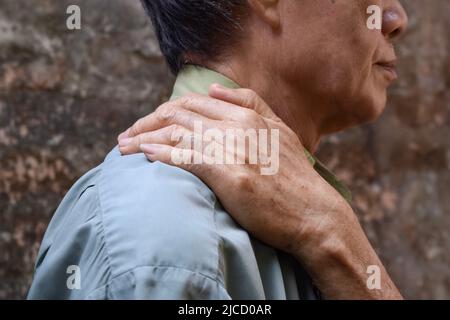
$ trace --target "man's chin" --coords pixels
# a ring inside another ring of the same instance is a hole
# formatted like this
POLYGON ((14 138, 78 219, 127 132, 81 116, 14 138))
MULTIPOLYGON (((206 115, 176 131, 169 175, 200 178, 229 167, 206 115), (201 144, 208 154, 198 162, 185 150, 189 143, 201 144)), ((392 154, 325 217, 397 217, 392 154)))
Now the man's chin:
POLYGON ((358 118, 361 124, 373 122, 379 119, 383 113, 386 107, 387 101, 387 93, 385 89, 382 93, 376 96, 369 99, 365 99, 365 103, 361 103, 358 109, 358 118))

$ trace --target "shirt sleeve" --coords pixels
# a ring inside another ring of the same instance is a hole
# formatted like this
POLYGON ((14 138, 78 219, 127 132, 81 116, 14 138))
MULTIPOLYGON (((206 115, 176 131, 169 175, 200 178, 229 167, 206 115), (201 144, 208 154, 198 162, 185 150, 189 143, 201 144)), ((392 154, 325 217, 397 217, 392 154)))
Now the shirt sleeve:
POLYGON ((68 193, 53 217, 44 237, 37 257, 34 276, 28 295, 28 299, 84 299, 86 293, 92 290, 109 278, 111 273, 103 235, 96 186, 75 185, 68 193))
MULTIPOLYGON (((34 277, 28 296, 29 299, 161 299, 208 299, 231 299, 215 267, 218 262, 216 236, 210 202, 192 190, 192 181, 180 180, 179 175, 168 176, 154 188, 150 177, 139 178, 129 173, 121 175, 114 171, 113 176, 123 178, 117 184, 115 179, 101 190, 99 184, 99 170, 81 180, 71 188, 57 210, 47 230, 38 255, 34 277), (142 183, 125 189, 135 190, 120 197, 121 185, 128 183, 142 183), (183 216, 188 218, 188 225, 178 223, 183 216), (165 197, 171 197, 177 192, 176 201, 165 197), (118 186, 117 195, 111 186, 118 186)), ((165 167, 155 166, 156 170, 162 171, 165 167)), ((137 166, 129 165, 130 171, 137 166)))

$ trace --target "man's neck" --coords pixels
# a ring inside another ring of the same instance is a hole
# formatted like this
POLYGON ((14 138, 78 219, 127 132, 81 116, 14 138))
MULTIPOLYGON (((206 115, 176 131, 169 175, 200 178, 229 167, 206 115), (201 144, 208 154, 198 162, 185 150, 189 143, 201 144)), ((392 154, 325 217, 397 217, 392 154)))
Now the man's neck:
POLYGON ((291 85, 284 80, 278 78, 272 73, 264 68, 264 66, 255 66, 252 71, 247 67, 241 68, 237 65, 228 64, 212 65, 208 67, 222 74, 234 81, 242 87, 252 89, 268 104, 281 120, 287 124, 297 135, 305 148, 313 154, 316 150, 322 137, 320 130, 319 119, 314 119, 312 112, 307 108, 314 105, 314 101, 309 101, 304 94, 293 89, 291 85))

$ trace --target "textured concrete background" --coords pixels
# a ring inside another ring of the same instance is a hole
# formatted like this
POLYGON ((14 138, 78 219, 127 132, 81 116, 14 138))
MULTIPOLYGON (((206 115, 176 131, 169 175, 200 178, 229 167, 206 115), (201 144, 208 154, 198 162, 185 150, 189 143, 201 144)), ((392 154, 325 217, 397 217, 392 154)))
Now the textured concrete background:
MULTIPOLYGON (((105 155, 115 144, 116 135, 140 116, 145 115, 168 96, 173 79, 165 66, 149 24, 137 0, 0 0, 0 298, 24 298, 30 283, 34 262, 41 238, 53 213, 69 186, 87 170, 100 163, 105 155), (67 31, 65 21, 68 4, 79 4, 82 9, 82 31, 67 31)), ((319 157, 349 185, 354 193, 354 206, 370 238, 406 298, 450 298, 450 138, 450 39, 450 0, 407 0, 405 5, 410 16, 410 30, 398 48, 401 61, 400 71, 401 79, 392 90, 388 110, 377 123, 331 137, 322 144, 319 157)))

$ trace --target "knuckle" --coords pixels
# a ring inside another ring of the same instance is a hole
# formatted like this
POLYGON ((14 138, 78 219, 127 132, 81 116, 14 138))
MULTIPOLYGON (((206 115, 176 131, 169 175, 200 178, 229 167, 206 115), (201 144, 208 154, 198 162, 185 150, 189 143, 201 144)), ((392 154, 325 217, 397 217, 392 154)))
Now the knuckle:
POLYGON ((129 135, 134 136, 138 135, 141 131, 143 125, 142 121, 144 120, 140 119, 136 121, 130 129, 130 131, 129 135))
POLYGON ((178 104, 183 107, 187 107, 188 106, 193 102, 194 96, 191 94, 178 98, 178 104))
POLYGON ((173 144, 177 145, 183 142, 185 133, 185 129, 181 126, 177 124, 172 124, 174 125, 169 126, 166 132, 169 139, 173 144))
POLYGON ((256 103, 258 96, 256 93, 256 92, 251 89, 245 89, 245 101, 247 106, 252 106, 256 103))
POLYGON ((246 93, 248 96, 253 98, 257 96, 256 92, 252 89, 248 88, 244 90, 246 90, 246 93))
POLYGON ((175 117, 177 112, 175 109, 171 108, 166 108, 160 110, 157 115, 159 121, 163 123, 170 123, 175 117))
POLYGON ((137 135, 133 140, 133 145, 138 146, 144 143, 145 143, 144 138, 145 134, 140 134, 142 135, 137 135))
POLYGON ((176 124, 175 124, 170 127, 169 132, 171 132, 171 136, 174 137, 176 137, 176 140, 180 140, 182 138, 183 134, 183 129, 180 125, 176 124))

